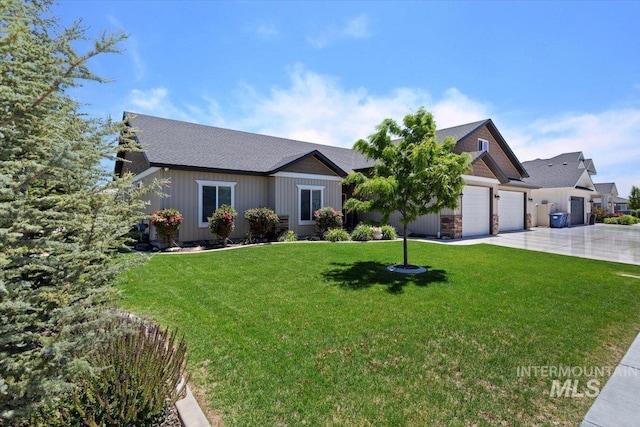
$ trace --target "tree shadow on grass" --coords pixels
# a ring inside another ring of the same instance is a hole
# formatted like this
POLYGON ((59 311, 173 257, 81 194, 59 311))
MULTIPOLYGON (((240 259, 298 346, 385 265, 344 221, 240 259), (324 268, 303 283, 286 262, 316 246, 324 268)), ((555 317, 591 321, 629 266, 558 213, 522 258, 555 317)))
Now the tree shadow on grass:
POLYGON ((345 289, 354 290, 366 289, 372 286, 379 285, 386 286, 389 293, 396 294, 402 293, 405 286, 409 284, 414 284, 422 287, 427 286, 432 283, 443 282, 447 281, 446 270, 432 269, 426 265, 427 272, 419 274, 404 274, 391 272, 387 270, 387 265, 379 262, 363 261, 364 262, 346 263, 332 263, 333 268, 322 273, 322 275, 327 282, 333 283, 345 289))

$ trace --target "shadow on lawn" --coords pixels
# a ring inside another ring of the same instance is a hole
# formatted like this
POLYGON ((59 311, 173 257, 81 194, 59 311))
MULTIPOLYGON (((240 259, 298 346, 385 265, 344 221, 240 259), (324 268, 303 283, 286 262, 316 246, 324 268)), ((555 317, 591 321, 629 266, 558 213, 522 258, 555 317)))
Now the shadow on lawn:
POLYGON ((387 265, 379 262, 365 261, 366 262, 344 263, 332 263, 333 269, 326 271, 322 274, 325 280, 332 282, 345 289, 356 290, 368 288, 372 286, 379 285, 387 286, 387 292, 395 294, 402 293, 404 287, 408 284, 414 284, 418 286, 426 286, 432 283, 447 281, 446 270, 435 270, 426 265, 427 272, 420 274, 403 274, 390 272, 386 269, 387 265))

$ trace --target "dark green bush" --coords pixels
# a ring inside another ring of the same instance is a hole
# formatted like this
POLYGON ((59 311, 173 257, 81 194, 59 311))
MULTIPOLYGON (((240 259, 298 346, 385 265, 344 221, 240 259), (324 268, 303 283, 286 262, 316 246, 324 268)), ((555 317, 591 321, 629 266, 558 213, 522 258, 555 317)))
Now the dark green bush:
POLYGON ((279 222, 279 217, 272 209, 265 207, 261 207, 259 208, 249 209, 244 213, 244 217, 249 223, 251 234, 260 238, 264 238, 278 226, 279 222))
POLYGON ((349 235, 345 230, 336 228, 337 229, 332 229, 327 231, 324 235, 324 239, 331 242, 346 241, 350 240, 349 239, 349 235))
POLYGON ((126 426, 137 427, 158 425, 165 416, 167 408, 178 400, 183 393, 186 380, 183 376, 186 359, 186 344, 184 339, 177 339, 176 332, 145 324, 138 320, 126 316, 112 321, 99 335, 97 348, 87 356, 88 362, 97 369, 93 376, 85 376, 77 382, 78 388, 73 395, 73 404, 69 414, 70 423, 74 425, 105 426, 126 426))
POLYGON ((385 225, 381 227, 382 233, 382 239, 385 240, 395 240, 397 237, 397 233, 394 227, 390 225, 385 225))
POLYGON ((367 241, 373 239, 373 233, 370 226, 365 224, 361 223, 352 231, 351 235, 351 239, 355 241, 367 241))

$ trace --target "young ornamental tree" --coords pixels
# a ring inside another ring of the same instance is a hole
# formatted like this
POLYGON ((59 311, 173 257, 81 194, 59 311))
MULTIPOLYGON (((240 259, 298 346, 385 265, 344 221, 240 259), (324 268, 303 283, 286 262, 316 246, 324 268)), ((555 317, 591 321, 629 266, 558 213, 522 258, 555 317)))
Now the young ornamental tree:
POLYGON ((633 210, 637 210, 640 209, 640 190, 637 186, 633 185, 631 189, 630 195, 628 201, 628 205, 629 209, 633 210))
POLYGON ((0 425, 51 425, 41 414, 51 414, 60 401, 68 398, 74 377, 87 366, 82 353, 93 345, 89 326, 101 316, 104 304, 111 299, 113 279, 122 271, 124 258, 115 256, 129 230, 141 216, 142 207, 130 182, 130 176, 117 178, 100 164, 103 159, 115 159, 116 150, 134 146, 123 124, 90 119, 79 112, 80 104, 64 92, 86 80, 102 81, 87 69, 87 61, 100 54, 114 52, 124 36, 105 36, 95 42, 87 53, 77 53, 73 47, 86 38, 78 24, 62 30, 57 20, 50 16, 49 1, 7 0, 2 2, 0 18, 0 425), (121 132, 122 146, 113 136, 121 132), (40 414, 37 422, 32 416, 40 414))
POLYGON ((345 183, 354 185, 353 197, 345 202, 345 208, 350 211, 361 212, 380 212, 383 217, 382 221, 387 222, 390 214, 396 211, 400 213, 400 222, 403 227, 403 266, 408 268, 407 233, 408 225, 421 215, 438 212, 443 209, 457 207, 460 193, 464 185, 462 175, 468 170, 469 160, 467 155, 459 155, 451 152, 456 142, 448 136, 441 144, 437 140, 435 123, 431 113, 426 112, 422 107, 414 114, 405 115, 402 127, 391 119, 386 119, 377 127, 377 131, 366 140, 360 139, 353 147, 367 158, 375 160, 375 166, 366 174, 354 171, 345 179, 345 183))

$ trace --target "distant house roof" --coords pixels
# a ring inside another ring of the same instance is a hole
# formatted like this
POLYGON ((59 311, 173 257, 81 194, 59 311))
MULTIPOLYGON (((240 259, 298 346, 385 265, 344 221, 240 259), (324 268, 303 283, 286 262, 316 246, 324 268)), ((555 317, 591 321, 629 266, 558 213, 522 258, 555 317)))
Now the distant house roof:
POLYGON ((136 135, 151 166, 170 167, 188 169, 255 174, 273 174, 306 157, 314 156, 339 175, 344 176, 351 171, 371 167, 374 161, 368 161, 359 153, 349 149, 305 142, 289 139, 233 130, 138 114, 125 112, 129 125, 139 130, 136 135))
POLYGON ((543 188, 561 188, 574 187, 594 190, 590 175, 595 174, 595 168, 591 159, 584 159, 583 152, 572 152, 570 153, 564 153, 554 157, 546 159, 537 159, 523 162, 522 164, 529 174, 529 178, 525 178, 525 182, 533 184, 543 188))
POLYGON ((615 183, 594 183, 595 188, 598 193, 600 194, 613 195, 617 195, 617 189, 615 183))

